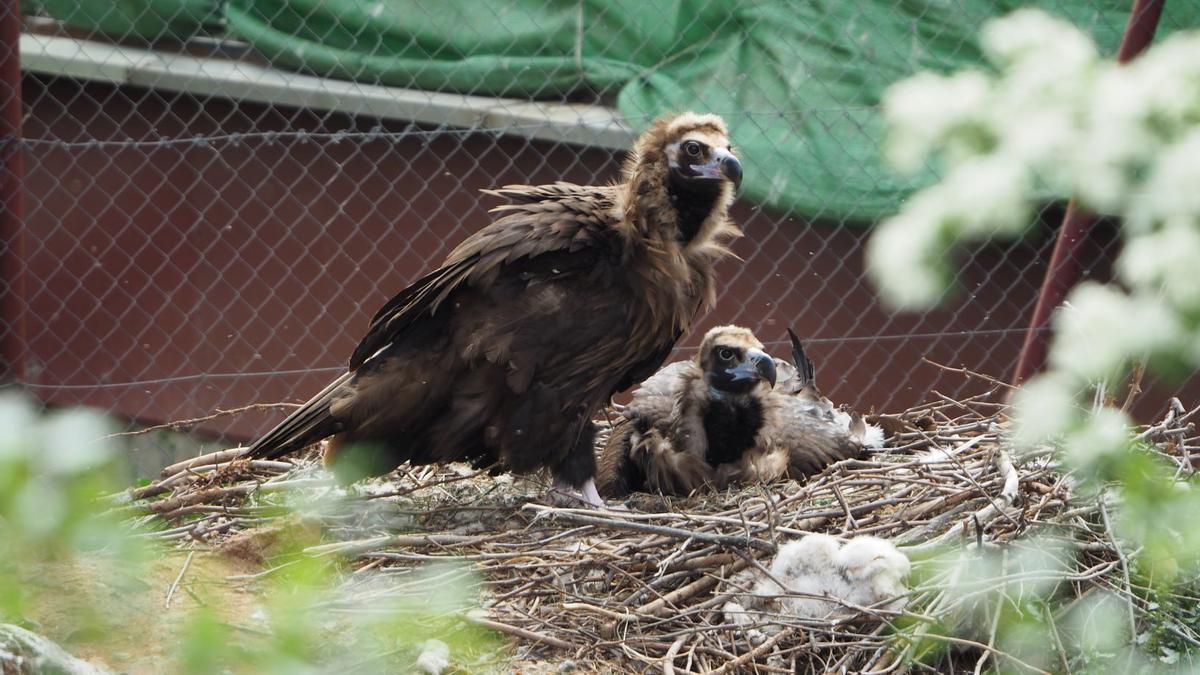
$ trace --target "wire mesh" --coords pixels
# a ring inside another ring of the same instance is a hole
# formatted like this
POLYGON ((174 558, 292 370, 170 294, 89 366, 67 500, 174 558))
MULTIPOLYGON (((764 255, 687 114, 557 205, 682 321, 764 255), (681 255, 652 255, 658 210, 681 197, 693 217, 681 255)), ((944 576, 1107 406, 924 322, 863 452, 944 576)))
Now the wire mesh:
MULTIPOLYGON (((24 8, 22 44, 24 211, 5 280, 17 303, 4 325, 16 338, 6 358, 9 377, 51 404, 87 404, 116 411, 135 423, 191 418, 251 403, 303 400, 341 370, 376 307, 441 260, 457 242, 485 224, 494 201, 478 190, 508 183, 605 183, 617 176, 624 143, 654 116, 617 113, 612 89, 549 82, 545 88, 500 98, 451 82, 426 89, 390 86, 346 66, 319 77, 263 47, 225 33, 220 14, 258 5, 296 14, 289 2, 215 4, 196 19, 197 2, 142 2, 150 28, 129 25, 130 3, 46 2, 24 8)), ((774 206, 744 196, 733 211, 746 234, 734 247, 741 260, 721 264, 718 306, 679 346, 676 357, 687 357, 708 327, 731 321, 748 327, 783 356, 787 326, 807 338, 826 394, 860 409, 899 410, 939 392, 960 398, 981 385, 927 361, 1009 377, 1049 258, 1058 208, 1043 210, 1039 236, 975 250, 960 268, 960 294, 943 308, 921 315, 892 315, 879 305, 861 267, 871 217, 774 206)), ((882 141, 875 127, 859 127, 861 101, 801 109, 763 93, 753 105, 711 110, 747 124, 782 120, 800 132, 851 128, 875 146, 882 141)), ((205 424, 203 431, 243 438, 262 432, 277 414, 250 413, 205 424)), ((1105 278, 1117 244, 1112 229, 1101 225, 1087 254, 1088 276, 1105 278)), ((865 76, 851 58, 839 71, 814 74, 834 99, 865 76)), ((779 44, 778 54, 803 69, 813 44, 779 44)), ((360 3, 361 16, 431 6, 396 2, 360 3)), ((690 49, 645 56, 657 47, 630 43, 638 58, 686 62, 690 49)), ((603 8, 584 22, 580 2, 576 24, 578 37, 607 20, 603 8)), ((939 11, 972 26, 979 14, 952 3, 939 11)), ((549 3, 545 15, 554 22, 577 3, 549 3)), ((811 165, 821 157, 785 155, 777 163, 811 165)), ((763 1, 758 21, 769 22, 776 4, 763 1)), ((313 38, 334 40, 349 21, 313 38)), ((431 69, 452 55, 426 52, 431 69)), ((964 37, 946 53, 973 49, 964 37)))

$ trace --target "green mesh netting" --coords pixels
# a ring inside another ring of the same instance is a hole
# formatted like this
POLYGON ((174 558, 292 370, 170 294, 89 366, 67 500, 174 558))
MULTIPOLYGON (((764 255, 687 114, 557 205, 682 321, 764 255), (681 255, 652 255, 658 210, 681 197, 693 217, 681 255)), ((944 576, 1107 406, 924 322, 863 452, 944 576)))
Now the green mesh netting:
POLYGON ((21 10, 28 13, 38 8, 53 17, 73 26, 121 37, 135 37, 151 40, 164 38, 183 39, 208 31, 218 31, 221 27, 221 0, 21 0, 21 10))
MULTIPOLYGON (((251 43, 276 64, 322 75, 404 87, 525 98, 558 99, 584 93, 612 97, 632 126, 639 129, 663 111, 715 111, 726 117, 746 166, 745 190, 750 199, 799 215, 865 223, 894 211, 903 197, 932 177, 897 178, 880 158, 881 123, 876 105, 885 86, 921 68, 948 70, 981 60, 973 38, 984 21, 1022 6, 1035 5, 1066 17, 1093 34, 1106 53, 1115 53, 1131 4, 1128 0, 682 0, 504 0, 498 3, 467 0, 229 0, 222 12, 226 31, 251 43)), ((213 25, 217 0, 40 0, 47 13, 109 33, 181 37, 213 25)), ((1159 33, 1200 24, 1200 6, 1192 0, 1168 3, 1159 33)))

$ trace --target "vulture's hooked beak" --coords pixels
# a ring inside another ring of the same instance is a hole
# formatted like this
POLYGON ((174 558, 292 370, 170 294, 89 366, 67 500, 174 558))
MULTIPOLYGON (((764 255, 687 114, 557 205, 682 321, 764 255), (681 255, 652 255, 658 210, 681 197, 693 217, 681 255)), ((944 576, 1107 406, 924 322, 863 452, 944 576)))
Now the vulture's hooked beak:
POLYGON ((740 364, 733 368, 726 370, 731 379, 732 383, 750 382, 755 383, 762 380, 766 380, 772 388, 776 385, 777 372, 774 359, 761 350, 752 348, 746 351, 746 359, 740 364))
POLYGON ((735 190, 739 188, 742 181, 743 172, 739 160, 729 151, 719 148, 713 148, 710 159, 707 163, 689 165, 694 177, 716 180, 721 179, 727 179, 733 182, 735 190))

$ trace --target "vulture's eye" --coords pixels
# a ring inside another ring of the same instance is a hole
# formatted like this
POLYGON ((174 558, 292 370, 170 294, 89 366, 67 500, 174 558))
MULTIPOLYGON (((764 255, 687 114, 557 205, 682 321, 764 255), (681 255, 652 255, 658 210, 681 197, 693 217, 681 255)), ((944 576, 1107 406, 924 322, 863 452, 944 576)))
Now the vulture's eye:
POLYGON ((701 143, 694 141, 687 141, 682 146, 685 153, 690 156, 695 157, 700 156, 702 149, 701 143))
POLYGON ((734 351, 729 348, 722 347, 718 349, 717 354, 719 359, 723 361, 730 361, 734 359, 735 355, 734 351))

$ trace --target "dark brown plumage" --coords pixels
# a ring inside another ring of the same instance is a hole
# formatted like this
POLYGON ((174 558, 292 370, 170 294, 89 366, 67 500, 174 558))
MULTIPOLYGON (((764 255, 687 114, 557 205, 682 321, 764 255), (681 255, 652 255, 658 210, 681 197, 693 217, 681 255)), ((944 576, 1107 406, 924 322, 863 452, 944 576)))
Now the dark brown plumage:
POLYGON ((559 482, 580 489, 595 502, 592 415, 615 393, 654 373, 698 312, 715 301, 713 264, 728 253, 723 242, 741 234, 726 214, 742 172, 720 117, 690 113, 657 120, 637 141, 625 165, 621 182, 606 186, 553 185, 511 186, 485 192, 510 201, 493 209, 497 219, 461 243, 439 267, 396 295, 377 312, 343 375, 247 449, 250 457, 279 457, 331 436, 326 461, 343 480, 384 473, 406 461, 421 464, 463 460, 522 473, 548 468, 559 482))
POLYGON ((615 428, 601 455, 597 480, 601 495, 615 497, 639 490, 684 495, 706 486, 722 488, 733 483, 768 481, 784 476, 799 478, 816 473, 835 461, 860 454, 867 442, 862 434, 835 416, 831 403, 816 390, 813 368, 798 339, 793 341, 796 366, 765 355, 760 342, 747 329, 727 325, 707 332, 695 359, 669 364, 644 383, 624 412, 626 419, 615 428))

